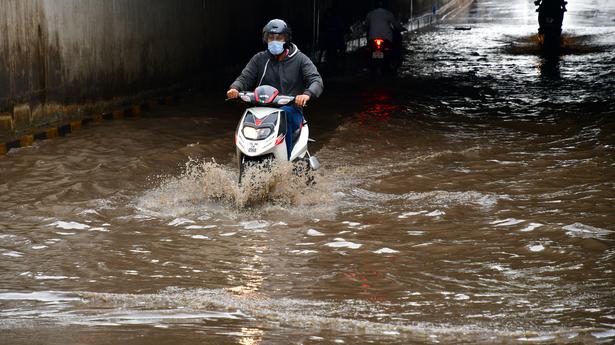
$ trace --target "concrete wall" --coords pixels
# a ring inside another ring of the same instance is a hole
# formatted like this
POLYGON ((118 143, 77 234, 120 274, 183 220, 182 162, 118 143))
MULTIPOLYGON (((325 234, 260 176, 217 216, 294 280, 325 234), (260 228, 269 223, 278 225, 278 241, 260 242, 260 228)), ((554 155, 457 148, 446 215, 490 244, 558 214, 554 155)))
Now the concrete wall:
POLYGON ((14 130, 37 125, 63 118, 62 105, 91 103, 116 97, 132 95, 138 90, 168 86, 198 68, 203 52, 202 24, 203 20, 202 0, 163 1, 156 0, 1 0, 0 5, 0 102, 0 112, 12 113, 16 105, 25 105, 31 109, 23 114, 19 112, 13 124, 14 130))

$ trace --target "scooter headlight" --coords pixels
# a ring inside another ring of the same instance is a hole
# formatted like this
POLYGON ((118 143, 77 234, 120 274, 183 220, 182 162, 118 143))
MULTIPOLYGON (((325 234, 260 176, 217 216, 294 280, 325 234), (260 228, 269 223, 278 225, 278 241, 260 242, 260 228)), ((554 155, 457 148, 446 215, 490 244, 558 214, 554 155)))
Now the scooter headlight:
POLYGON ((267 138, 272 132, 272 129, 268 127, 258 128, 251 127, 249 126, 245 126, 242 131, 244 136, 248 139, 255 140, 259 140, 267 138))

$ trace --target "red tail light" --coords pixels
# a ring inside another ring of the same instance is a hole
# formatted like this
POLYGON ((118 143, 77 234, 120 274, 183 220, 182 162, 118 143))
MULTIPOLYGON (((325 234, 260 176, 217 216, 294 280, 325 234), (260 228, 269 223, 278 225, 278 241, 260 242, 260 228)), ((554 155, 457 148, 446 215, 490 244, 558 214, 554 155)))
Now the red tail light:
POLYGON ((382 43, 383 45, 384 41, 383 39, 375 39, 374 42, 376 45, 377 49, 381 49, 382 43))

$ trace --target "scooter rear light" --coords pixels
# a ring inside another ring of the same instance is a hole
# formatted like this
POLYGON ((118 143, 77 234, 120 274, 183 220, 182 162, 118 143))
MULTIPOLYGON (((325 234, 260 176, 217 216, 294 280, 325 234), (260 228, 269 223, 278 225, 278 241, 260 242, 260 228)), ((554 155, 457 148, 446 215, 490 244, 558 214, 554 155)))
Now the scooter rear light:
POLYGON ((376 45, 377 49, 381 49, 382 43, 383 45, 384 41, 383 39, 375 39, 374 42, 376 45))

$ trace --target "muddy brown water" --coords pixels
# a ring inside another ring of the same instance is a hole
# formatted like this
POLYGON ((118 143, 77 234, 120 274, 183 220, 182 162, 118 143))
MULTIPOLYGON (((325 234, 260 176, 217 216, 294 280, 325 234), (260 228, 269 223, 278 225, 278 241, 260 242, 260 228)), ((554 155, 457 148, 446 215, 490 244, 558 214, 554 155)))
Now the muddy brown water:
POLYGON ((164 108, 144 118, 94 124, 65 138, 38 142, 0 158, 0 343, 5 344, 231 344, 590 343, 615 342, 615 72, 614 10, 601 1, 602 12, 590 12, 596 1, 571 2, 565 27, 564 48, 559 59, 543 59, 537 46, 532 3, 478 1, 455 21, 407 37, 408 53, 399 77, 392 81, 340 78, 329 81, 326 95, 307 110, 315 143, 312 149, 324 166, 309 189, 283 165, 256 176, 257 185, 238 188, 232 136, 241 107, 198 95, 176 107, 164 108), (456 25, 470 25, 472 30, 454 30, 456 25))

